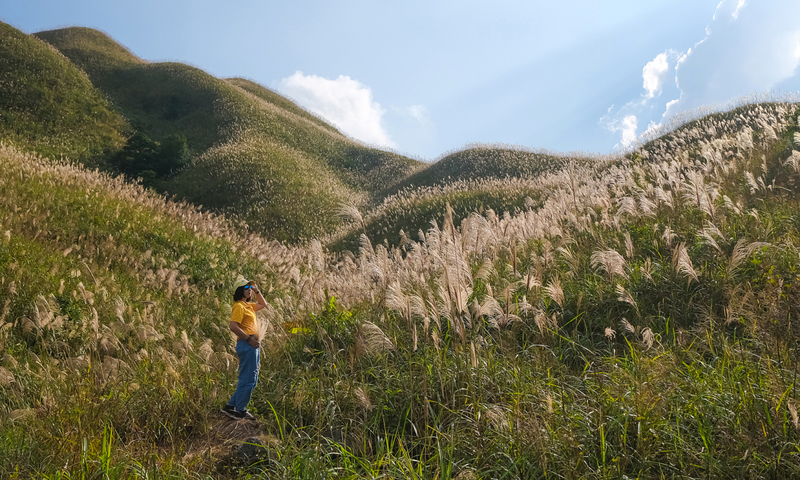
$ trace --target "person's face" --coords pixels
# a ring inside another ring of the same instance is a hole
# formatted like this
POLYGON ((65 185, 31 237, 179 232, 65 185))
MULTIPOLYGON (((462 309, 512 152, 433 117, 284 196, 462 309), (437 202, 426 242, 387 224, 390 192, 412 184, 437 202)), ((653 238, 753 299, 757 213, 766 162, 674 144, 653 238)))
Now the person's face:
POLYGON ((244 297, 247 301, 248 300, 251 298, 252 294, 252 287, 250 286, 245 286, 244 289, 244 297))

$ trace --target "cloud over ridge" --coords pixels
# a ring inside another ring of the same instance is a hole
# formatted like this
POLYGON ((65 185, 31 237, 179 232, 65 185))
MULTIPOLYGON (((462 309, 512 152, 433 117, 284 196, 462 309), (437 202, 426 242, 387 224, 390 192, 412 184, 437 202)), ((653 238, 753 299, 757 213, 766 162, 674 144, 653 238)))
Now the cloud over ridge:
POLYGON ((342 74, 334 80, 314 75, 305 75, 300 70, 279 81, 276 88, 310 111, 329 121, 346 134, 365 143, 384 147, 397 148, 382 124, 382 118, 385 112, 379 103, 374 101, 371 89, 362 83, 342 74))
POLYGON ((642 93, 639 100, 633 99, 623 107, 612 109, 599 122, 610 132, 621 137, 621 146, 631 145, 631 135, 637 135, 630 117, 636 118, 651 131, 666 120, 682 113, 705 106, 723 104, 734 99, 778 89, 800 90, 800 15, 800 2, 793 0, 721 0, 709 24, 697 42, 689 48, 679 50, 667 49, 645 65, 642 71, 642 93), (669 72, 674 72, 674 84, 668 81, 669 72))

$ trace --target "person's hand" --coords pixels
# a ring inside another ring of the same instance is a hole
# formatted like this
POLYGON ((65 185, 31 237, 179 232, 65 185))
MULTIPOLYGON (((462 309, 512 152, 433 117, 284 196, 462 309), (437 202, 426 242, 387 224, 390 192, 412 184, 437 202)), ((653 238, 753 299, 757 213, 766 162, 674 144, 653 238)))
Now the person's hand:
POLYGON ((252 347, 257 349, 260 345, 260 343, 256 335, 250 335, 247 340, 248 344, 252 347))

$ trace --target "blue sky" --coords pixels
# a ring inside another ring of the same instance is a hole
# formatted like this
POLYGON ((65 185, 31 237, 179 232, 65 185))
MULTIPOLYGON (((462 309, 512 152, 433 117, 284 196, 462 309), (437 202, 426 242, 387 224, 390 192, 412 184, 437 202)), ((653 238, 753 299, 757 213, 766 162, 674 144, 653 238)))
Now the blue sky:
POLYGON ((429 161, 472 143, 498 143, 562 152, 579 151, 605 153, 634 144, 638 136, 682 113, 706 106, 724 106, 736 99, 756 94, 797 95, 800 91, 800 0, 648 0, 477 1, 299 0, 281 2, 258 0, 0 0, 0 19, 28 33, 75 25, 101 29, 144 60, 187 62, 221 78, 244 77, 281 92, 363 142, 386 147, 429 161))

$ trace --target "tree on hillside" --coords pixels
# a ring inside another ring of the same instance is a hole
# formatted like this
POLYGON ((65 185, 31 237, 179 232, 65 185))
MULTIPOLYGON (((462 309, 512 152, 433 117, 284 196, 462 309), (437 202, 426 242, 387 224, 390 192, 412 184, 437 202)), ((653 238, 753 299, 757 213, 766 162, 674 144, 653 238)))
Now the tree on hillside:
POLYGON ((160 144, 138 130, 128 140, 125 145, 112 160, 112 164, 119 172, 132 177, 141 177, 146 185, 152 186, 154 181, 158 179, 168 179, 189 162, 190 154, 186 137, 175 134, 168 135, 160 144))

